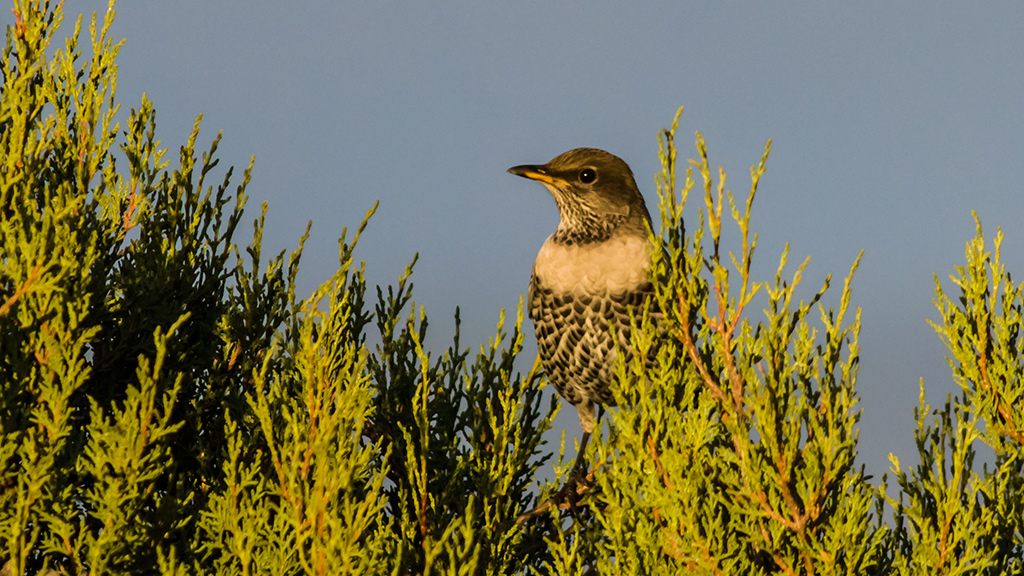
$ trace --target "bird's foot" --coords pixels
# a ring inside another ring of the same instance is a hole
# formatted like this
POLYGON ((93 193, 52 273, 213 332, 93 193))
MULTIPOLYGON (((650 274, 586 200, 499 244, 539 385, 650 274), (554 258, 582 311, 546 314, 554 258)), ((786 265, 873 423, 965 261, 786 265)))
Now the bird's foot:
POLYGON ((573 516, 577 516, 577 505, 585 494, 591 489, 594 483, 594 471, 588 471, 585 465, 580 467, 580 459, 570 472, 569 476, 564 485, 554 495, 540 503, 529 511, 522 514, 517 518, 516 523, 520 524, 546 514, 553 506, 562 509, 569 509, 573 516))

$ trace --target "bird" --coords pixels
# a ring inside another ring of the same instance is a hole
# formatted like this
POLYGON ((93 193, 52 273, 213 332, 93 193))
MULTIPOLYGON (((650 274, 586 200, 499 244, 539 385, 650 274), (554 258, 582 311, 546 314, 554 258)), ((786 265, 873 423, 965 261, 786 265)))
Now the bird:
POLYGON ((584 464, 584 451, 597 422, 596 407, 616 405, 611 388, 620 354, 625 353, 627 362, 632 359, 630 340, 630 310, 640 316, 645 306, 653 306, 654 289, 651 274, 656 249, 649 240, 651 217, 629 165, 618 156, 596 148, 576 148, 559 155, 544 165, 520 165, 507 169, 509 173, 542 183, 552 195, 559 211, 559 225, 542 245, 533 265, 527 299, 527 312, 534 325, 540 362, 559 395, 577 409, 583 432, 574 469, 578 471, 584 464))

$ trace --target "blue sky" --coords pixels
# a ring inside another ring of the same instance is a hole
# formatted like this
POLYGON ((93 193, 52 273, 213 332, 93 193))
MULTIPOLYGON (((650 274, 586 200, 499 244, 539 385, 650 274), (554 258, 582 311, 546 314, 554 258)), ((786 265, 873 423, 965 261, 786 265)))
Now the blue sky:
MULTIPOLYGON (((787 241, 793 263, 811 257, 802 295, 808 299, 829 272, 840 283, 860 249, 866 253, 853 285, 853 303, 864 310, 858 390, 862 399, 860 458, 877 477, 887 470, 889 451, 913 464, 912 414, 921 377, 933 405, 954 388, 941 343, 925 320, 933 318, 933 273, 945 279, 964 258, 964 244, 974 233, 970 210, 977 210, 989 238, 1002 225, 1005 259, 1011 271, 1024 271, 1024 33, 1024 3, 928 2, 789 3, 605 2, 217 2, 182 0, 174 2, 121 2, 113 35, 128 38, 121 52, 118 99, 127 107, 137 106, 144 91, 156 105, 159 137, 174 157, 199 113, 205 114, 201 142, 224 130, 220 162, 242 168, 256 156, 248 221, 257 216, 261 201, 270 202, 265 247, 292 249, 310 219, 314 224, 300 275, 306 294, 337 267, 337 238, 343 226, 355 227, 376 199, 382 203, 357 252, 373 282, 390 283, 418 251, 414 296, 430 316, 435 349, 447 344, 455 306, 462 306, 463 343, 485 342, 503 306, 514 311, 538 248, 557 223, 556 207, 545 189, 504 173, 510 165, 545 162, 570 147, 604 147, 629 162, 650 205, 656 211, 657 131, 669 124, 678 105, 687 107, 677 134, 681 157, 693 157, 693 133, 699 129, 708 141, 711 163, 727 169, 729 188, 742 196, 749 186, 749 172, 770 137, 774 147, 755 207, 752 226, 760 235, 757 271, 768 280, 787 241)), ((105 2, 82 0, 65 4, 69 11, 105 10, 105 2)), ((565 409, 560 423, 578 435, 575 411, 565 409)))

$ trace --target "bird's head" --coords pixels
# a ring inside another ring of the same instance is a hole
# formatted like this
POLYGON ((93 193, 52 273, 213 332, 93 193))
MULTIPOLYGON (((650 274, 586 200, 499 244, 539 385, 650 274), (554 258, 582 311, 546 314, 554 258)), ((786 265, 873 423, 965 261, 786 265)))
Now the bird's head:
POLYGON ((646 223, 650 222, 650 217, 629 166, 621 158, 602 150, 591 148, 579 148, 560 154, 545 165, 522 165, 509 168, 509 173, 541 182, 552 193, 560 213, 560 223, 555 235, 557 239, 574 243, 607 240, 616 230, 624 227, 637 233, 646 234, 646 223))

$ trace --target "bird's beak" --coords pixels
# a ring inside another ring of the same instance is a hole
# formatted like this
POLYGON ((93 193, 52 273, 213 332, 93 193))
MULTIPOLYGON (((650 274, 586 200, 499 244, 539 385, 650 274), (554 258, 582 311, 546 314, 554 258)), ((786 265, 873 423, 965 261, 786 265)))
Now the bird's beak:
POLYGON ((554 185, 565 182, 561 179, 550 175, 545 167, 540 165, 519 165, 508 169, 509 173, 526 178, 542 182, 542 183, 554 185))

